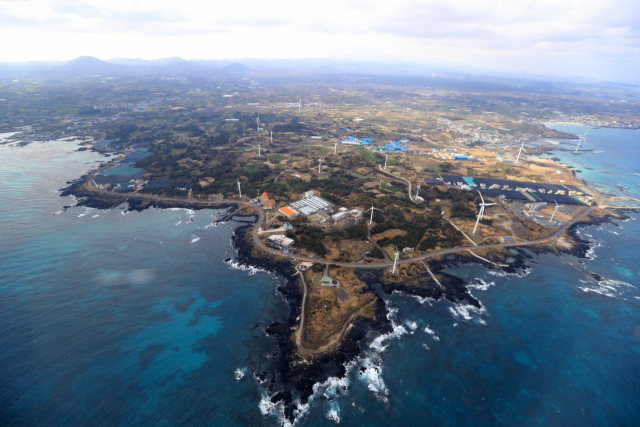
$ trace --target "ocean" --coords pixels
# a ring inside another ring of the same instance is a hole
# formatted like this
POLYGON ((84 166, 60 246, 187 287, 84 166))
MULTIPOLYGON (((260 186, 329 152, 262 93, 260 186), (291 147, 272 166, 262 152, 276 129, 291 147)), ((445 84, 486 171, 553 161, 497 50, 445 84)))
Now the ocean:
MULTIPOLYGON (((75 141, 55 141, 18 147, 0 146, 0 308, 0 426, 170 425, 221 426, 275 426, 286 422, 279 406, 270 404, 268 386, 253 375, 277 348, 263 330, 273 321, 286 322, 290 310, 277 289, 285 279, 269 273, 223 261, 235 255, 231 240, 241 221, 210 226, 219 210, 155 209, 125 213, 124 205, 107 211, 74 206, 73 197, 60 197, 58 190, 105 158, 90 151, 77 152, 75 141)), ((377 290, 384 299, 394 328, 391 334, 367 338, 362 354, 347 366, 347 375, 318 384, 308 405, 302 406, 295 425, 395 426, 399 425, 514 426, 547 425, 578 426, 631 426, 640 424, 640 254, 636 247, 640 232, 636 214, 630 213, 627 220, 580 227, 579 236, 593 244, 586 258, 530 253, 526 268, 512 276, 477 264, 451 264, 447 271, 465 280, 483 309, 377 290)), ((588 134, 587 146, 603 152, 579 155, 575 165, 590 183, 606 176, 600 185, 616 192, 617 173, 628 189, 639 183, 630 154, 640 146, 640 132, 606 130, 611 145, 598 145, 596 129, 588 134)))

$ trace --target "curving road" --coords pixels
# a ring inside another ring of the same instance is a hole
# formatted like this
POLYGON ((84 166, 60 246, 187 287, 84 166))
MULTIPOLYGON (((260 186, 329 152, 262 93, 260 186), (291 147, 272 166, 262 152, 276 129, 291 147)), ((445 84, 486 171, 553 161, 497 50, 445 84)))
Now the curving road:
MULTIPOLYGON (((154 200, 207 205, 225 204, 234 203, 252 208, 258 212, 259 217, 252 234, 255 244, 263 250, 273 255, 299 261, 305 261, 317 263, 332 264, 347 268, 355 268, 374 269, 392 267, 394 262, 390 261, 378 263, 346 262, 339 262, 316 258, 308 258, 284 253, 267 247, 259 238, 257 233, 265 218, 265 212, 258 206, 242 200, 230 199, 218 202, 187 199, 129 193, 123 196, 130 198, 138 198, 154 200)), ((598 207, 591 206, 569 221, 565 223, 552 234, 544 238, 520 242, 502 243, 471 246, 464 246, 440 250, 417 256, 398 260, 398 264, 406 264, 443 255, 476 249, 484 249, 499 248, 546 243, 557 238, 575 223, 598 207)), ((93 186, 90 177, 88 184, 92 190, 98 193, 123 197, 122 193, 100 190, 93 186)))

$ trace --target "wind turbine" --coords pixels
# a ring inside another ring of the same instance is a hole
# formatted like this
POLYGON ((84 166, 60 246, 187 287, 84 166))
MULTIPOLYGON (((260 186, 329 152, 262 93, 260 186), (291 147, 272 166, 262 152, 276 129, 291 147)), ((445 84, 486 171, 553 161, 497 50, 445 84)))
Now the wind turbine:
POLYGON ((386 171, 387 162, 388 158, 388 155, 385 155, 385 158, 384 171, 386 171))
POLYGON ((300 97, 299 104, 299 113, 301 110, 301 99, 300 97))
POLYGON ((271 130, 271 138, 270 142, 273 142, 273 133, 271 130))
POLYGON ((364 212, 368 212, 371 211, 371 216, 369 226, 371 226, 373 218, 374 210, 376 210, 380 211, 380 209, 374 207, 372 201, 372 207, 368 210, 364 212))
POLYGON ((555 205, 553 213, 550 219, 550 223, 554 222, 553 221, 553 219, 558 209, 564 206, 558 205, 556 201, 554 201, 555 205))
POLYGON ((395 258, 393 267, 392 274, 395 274, 396 270, 397 262, 398 262, 399 252, 396 246, 395 258))
POLYGON ((574 153, 578 153, 578 150, 580 146, 581 142, 583 142, 583 140, 586 140, 586 135, 590 129, 589 129, 581 136, 580 137, 579 142, 574 153))
POLYGON ((258 112, 257 123, 257 130, 259 133, 260 129, 260 123, 259 114, 258 112))
POLYGON ((524 141, 522 141, 522 144, 518 152, 518 154, 517 158, 515 162, 516 165, 518 161, 520 156, 523 151, 526 153, 526 151, 523 146, 524 145, 524 141))
POLYGON ((477 191, 480 195, 482 202, 480 205, 480 211, 475 225, 473 231, 472 235, 475 235, 477 227, 479 223, 483 216, 485 207, 489 206, 496 205, 496 203, 488 203, 490 204, 485 203, 479 190, 477 191))
POLYGON ((334 155, 337 155, 337 147, 338 143, 336 141, 334 149, 334 155))
POLYGON ((420 183, 418 183, 416 194, 415 198, 417 202, 418 195, 420 190, 420 183))
POLYGON ((239 195, 240 198, 242 198, 241 189, 241 187, 239 179, 238 178, 237 183, 239 195))
POLYGON ((318 173, 321 174, 321 170, 322 158, 320 158, 319 161, 319 169, 318 173))
POLYGON ((259 143, 258 146, 259 150, 258 157, 262 156, 261 155, 261 143, 259 143))

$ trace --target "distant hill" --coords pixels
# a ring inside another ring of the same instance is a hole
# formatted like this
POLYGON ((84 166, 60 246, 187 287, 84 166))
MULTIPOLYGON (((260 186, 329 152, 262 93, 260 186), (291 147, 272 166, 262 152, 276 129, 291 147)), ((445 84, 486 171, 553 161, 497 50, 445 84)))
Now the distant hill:
POLYGON ((64 64, 63 67, 67 69, 82 70, 100 70, 113 69, 114 65, 106 62, 94 57, 90 56, 82 56, 75 59, 64 64))
POLYGON ((250 71, 250 68, 242 64, 238 63, 232 63, 223 68, 222 70, 228 72, 245 72, 250 71))

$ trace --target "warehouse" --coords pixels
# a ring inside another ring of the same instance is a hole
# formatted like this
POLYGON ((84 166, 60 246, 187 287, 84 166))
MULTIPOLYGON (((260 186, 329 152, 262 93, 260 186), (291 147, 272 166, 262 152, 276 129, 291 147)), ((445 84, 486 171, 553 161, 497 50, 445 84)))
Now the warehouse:
POLYGON ((294 209, 307 216, 311 215, 318 212, 324 213, 330 211, 333 205, 327 201, 319 197, 315 196, 310 196, 306 197, 303 197, 300 201, 292 203, 288 206, 293 209, 294 209))

